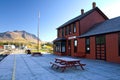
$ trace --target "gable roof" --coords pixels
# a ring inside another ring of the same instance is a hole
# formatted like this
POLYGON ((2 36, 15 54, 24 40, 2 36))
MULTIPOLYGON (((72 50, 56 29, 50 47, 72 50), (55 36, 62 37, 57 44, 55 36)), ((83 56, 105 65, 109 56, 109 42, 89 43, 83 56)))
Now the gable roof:
POLYGON ((94 27, 89 30, 85 33, 79 36, 80 37, 86 37, 96 35, 109 33, 113 32, 117 32, 120 31, 120 16, 112 19, 110 19, 96 25, 94 25, 94 27))
POLYGON ((96 10, 97 12, 98 10, 98 13, 102 15, 105 19, 109 19, 108 18, 98 7, 96 7, 92 9, 83 14, 76 17, 68 21, 62 25, 57 28, 58 29, 66 26, 78 20, 81 20, 82 19, 91 13, 96 10))

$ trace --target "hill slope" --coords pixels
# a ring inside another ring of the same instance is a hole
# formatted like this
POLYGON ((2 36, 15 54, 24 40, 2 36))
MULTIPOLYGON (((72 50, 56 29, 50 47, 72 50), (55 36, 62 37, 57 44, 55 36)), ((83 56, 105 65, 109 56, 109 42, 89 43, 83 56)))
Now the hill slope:
MULTIPOLYGON (((27 42, 37 43, 38 38, 33 34, 29 33, 25 31, 6 31, 8 32, 0 33, 0 41, 3 42, 18 42, 29 43, 27 42)), ((41 42, 41 41, 40 40, 40 42, 41 42)))

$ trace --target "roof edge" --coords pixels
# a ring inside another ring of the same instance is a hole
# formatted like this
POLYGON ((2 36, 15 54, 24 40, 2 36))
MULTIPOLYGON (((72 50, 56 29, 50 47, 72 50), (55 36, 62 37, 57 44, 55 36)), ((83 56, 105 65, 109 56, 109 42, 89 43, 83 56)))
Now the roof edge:
POLYGON ((98 13, 101 14, 101 16, 103 16, 107 21, 109 18, 98 7, 96 7, 86 12, 83 15, 85 16, 79 15, 77 17, 74 18, 69 20, 57 28, 55 29, 58 29, 68 25, 75 22, 75 21, 83 19, 85 17, 90 14, 94 11, 96 10, 98 13), (78 17, 81 17, 78 19, 78 17), (70 23, 68 22, 71 21, 70 23), (76 19, 76 20, 74 20, 74 19, 76 19), (72 22, 71 20, 73 20, 72 22), (77 18, 77 19, 76 18, 77 18))

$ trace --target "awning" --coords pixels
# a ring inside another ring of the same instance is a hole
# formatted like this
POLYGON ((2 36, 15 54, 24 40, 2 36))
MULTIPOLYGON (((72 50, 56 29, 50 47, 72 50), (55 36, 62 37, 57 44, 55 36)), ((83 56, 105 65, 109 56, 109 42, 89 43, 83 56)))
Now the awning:
POLYGON ((57 39, 53 40, 53 42, 60 41, 66 40, 66 38, 55 38, 57 39))

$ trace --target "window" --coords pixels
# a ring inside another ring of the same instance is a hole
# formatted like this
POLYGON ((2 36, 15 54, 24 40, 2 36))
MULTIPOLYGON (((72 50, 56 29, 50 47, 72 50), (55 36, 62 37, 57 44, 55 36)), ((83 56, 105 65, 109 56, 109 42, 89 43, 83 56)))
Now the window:
POLYGON ((64 37, 66 34, 66 30, 65 32, 66 27, 64 27, 64 37))
POLYGON ((86 38, 86 53, 89 54, 90 52, 90 38, 86 38))
POLYGON ((62 37, 64 37, 64 28, 62 28, 62 37))
POLYGON ((58 37, 60 37, 60 29, 57 30, 58 37))
POLYGON ((78 52, 77 51, 77 40, 74 40, 74 53, 78 52))
POLYGON ((54 49, 55 48, 54 50, 57 52, 65 52, 66 50, 66 42, 62 41, 64 42, 56 42, 55 45, 54 49))
POLYGON ((73 27, 72 23, 69 27, 69 34, 73 33, 72 32, 72 25, 73 27))
POLYGON ((65 35, 68 35, 69 31, 69 26, 66 26, 65 29, 65 35))
POLYGON ((67 26, 67 36, 69 33, 69 26, 67 26))
POLYGON ((65 27, 65 35, 67 35, 67 27, 65 27))
POLYGON ((60 42, 56 42, 55 45, 55 51, 57 52, 61 52, 61 43, 60 42))
POLYGON ((69 34, 71 34, 71 26, 69 26, 69 34))
POLYGON ((65 48, 66 48, 65 45, 66 47, 66 43, 64 42, 62 42, 61 45, 61 50, 62 48, 61 52, 65 52, 65 48))
POLYGON ((73 27, 73 31, 75 34, 76 30, 76 24, 74 22, 73 27))
POLYGON ((96 39, 96 44, 104 44, 105 42, 105 36, 97 36, 96 39))

